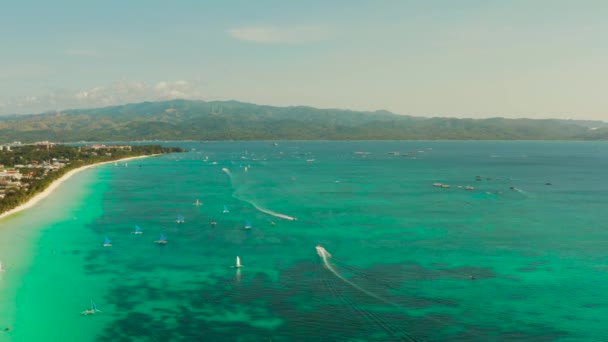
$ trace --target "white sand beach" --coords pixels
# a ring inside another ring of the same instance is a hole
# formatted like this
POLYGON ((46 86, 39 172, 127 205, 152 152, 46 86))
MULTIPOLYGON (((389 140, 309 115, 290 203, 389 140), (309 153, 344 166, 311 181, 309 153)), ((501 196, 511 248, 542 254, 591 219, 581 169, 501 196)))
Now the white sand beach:
POLYGON ((1 214, 0 215, 0 220, 11 215, 24 210, 32 207, 50 194, 64 182, 74 175, 82 171, 96 166, 110 163, 121 162, 136 159, 150 157, 154 156, 158 156, 160 154, 156 154, 152 155, 148 155, 138 156, 98 163, 88 165, 72 170, 68 172, 60 178, 56 180, 48 187, 43 191, 37 194, 25 203, 18 206, 1 214))

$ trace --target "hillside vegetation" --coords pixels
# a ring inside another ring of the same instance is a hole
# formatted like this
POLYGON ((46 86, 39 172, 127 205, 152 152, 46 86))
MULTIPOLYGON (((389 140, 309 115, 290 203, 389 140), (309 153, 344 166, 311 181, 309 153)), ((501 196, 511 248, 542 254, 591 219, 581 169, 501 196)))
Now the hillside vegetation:
POLYGON ((422 140, 462 140, 467 139, 488 140, 608 140, 608 123, 600 121, 509 119, 502 118, 480 119, 429 118, 398 115, 385 111, 366 112, 332 109, 320 109, 302 106, 288 107, 277 107, 251 104, 234 101, 213 101, 174 100, 159 102, 148 102, 92 109, 79 109, 34 115, 0 116, 0 142, 4 143, 13 141, 30 142, 44 140, 59 142, 86 141, 184 140, 422 140))

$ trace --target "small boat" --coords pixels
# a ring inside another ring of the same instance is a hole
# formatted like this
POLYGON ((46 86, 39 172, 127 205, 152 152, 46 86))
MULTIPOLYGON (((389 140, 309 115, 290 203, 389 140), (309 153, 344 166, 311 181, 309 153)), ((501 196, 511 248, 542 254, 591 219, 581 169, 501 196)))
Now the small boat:
POLYGON ((210 225, 215 227, 217 224, 217 222, 213 220, 212 219, 209 223, 210 225))
POLYGON ((89 315, 94 314, 98 312, 101 312, 101 310, 97 309, 96 305, 92 299, 91 300, 90 305, 90 309, 86 310, 81 312, 82 315, 89 315))
POLYGON ((241 265, 239 256, 236 256, 236 262, 234 266, 231 267, 235 268, 240 268, 244 265, 241 265))
POLYGON ((179 214, 177 216, 176 223, 184 223, 185 221, 184 216, 183 216, 179 214))
POLYGON ((195 206, 199 206, 202 205, 202 202, 199 201, 199 199, 196 199, 196 201, 194 203, 195 206))
POLYGON ((224 204, 223 213, 229 213, 229 210, 227 206, 225 205, 224 204))
POLYGON ((466 186, 465 190, 474 190, 474 187, 472 186, 466 186))
POLYGON ((5 269, 4 270, 1 260, 0 262, 0 271, 4 271, 5 269))
POLYGON ((441 187, 442 188, 450 188, 450 185, 446 184, 442 184, 441 187))
POLYGON ((142 233, 141 229, 137 224, 135 227, 135 231, 132 232, 132 234, 143 234, 143 231, 142 233))
POLYGON ((107 236, 106 236, 104 240, 103 247, 108 247, 112 246, 111 241, 107 236))
POLYGON ((252 225, 250 221, 246 221, 244 227, 246 229, 251 229, 252 227, 252 225))
POLYGON ((159 240, 154 241, 155 243, 160 244, 166 244, 167 242, 165 235, 161 233, 159 239, 159 240))
POLYGON ((436 182, 432 184, 432 186, 437 187, 441 187, 442 185, 442 183, 441 183, 436 182))

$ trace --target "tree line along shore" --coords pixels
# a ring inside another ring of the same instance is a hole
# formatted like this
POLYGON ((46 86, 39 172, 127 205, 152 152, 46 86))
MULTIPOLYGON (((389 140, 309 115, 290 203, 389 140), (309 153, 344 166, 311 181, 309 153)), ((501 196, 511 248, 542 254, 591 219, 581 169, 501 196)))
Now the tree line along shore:
POLYGON ((174 152, 182 152, 182 148, 174 147, 165 147, 158 145, 110 145, 98 144, 78 146, 71 146, 42 142, 32 144, 23 144, 17 143, 3 146, 0 150, 0 214, 22 205, 47 188, 54 182, 70 171, 84 166, 134 157, 169 153, 174 152))

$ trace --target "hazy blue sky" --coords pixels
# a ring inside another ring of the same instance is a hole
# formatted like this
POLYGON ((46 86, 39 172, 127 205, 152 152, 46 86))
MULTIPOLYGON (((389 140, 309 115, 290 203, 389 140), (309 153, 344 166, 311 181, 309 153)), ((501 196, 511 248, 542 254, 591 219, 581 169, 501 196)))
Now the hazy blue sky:
POLYGON ((229 99, 272 105, 301 105, 368 110, 385 109, 398 113, 423 116, 567 118, 608 119, 608 1, 517 0, 375 1, 264 1, 260 0, 240 1, 70 1, 66 0, 34 1, 3 1, 0 11, 0 113, 22 113, 172 98, 229 99))

